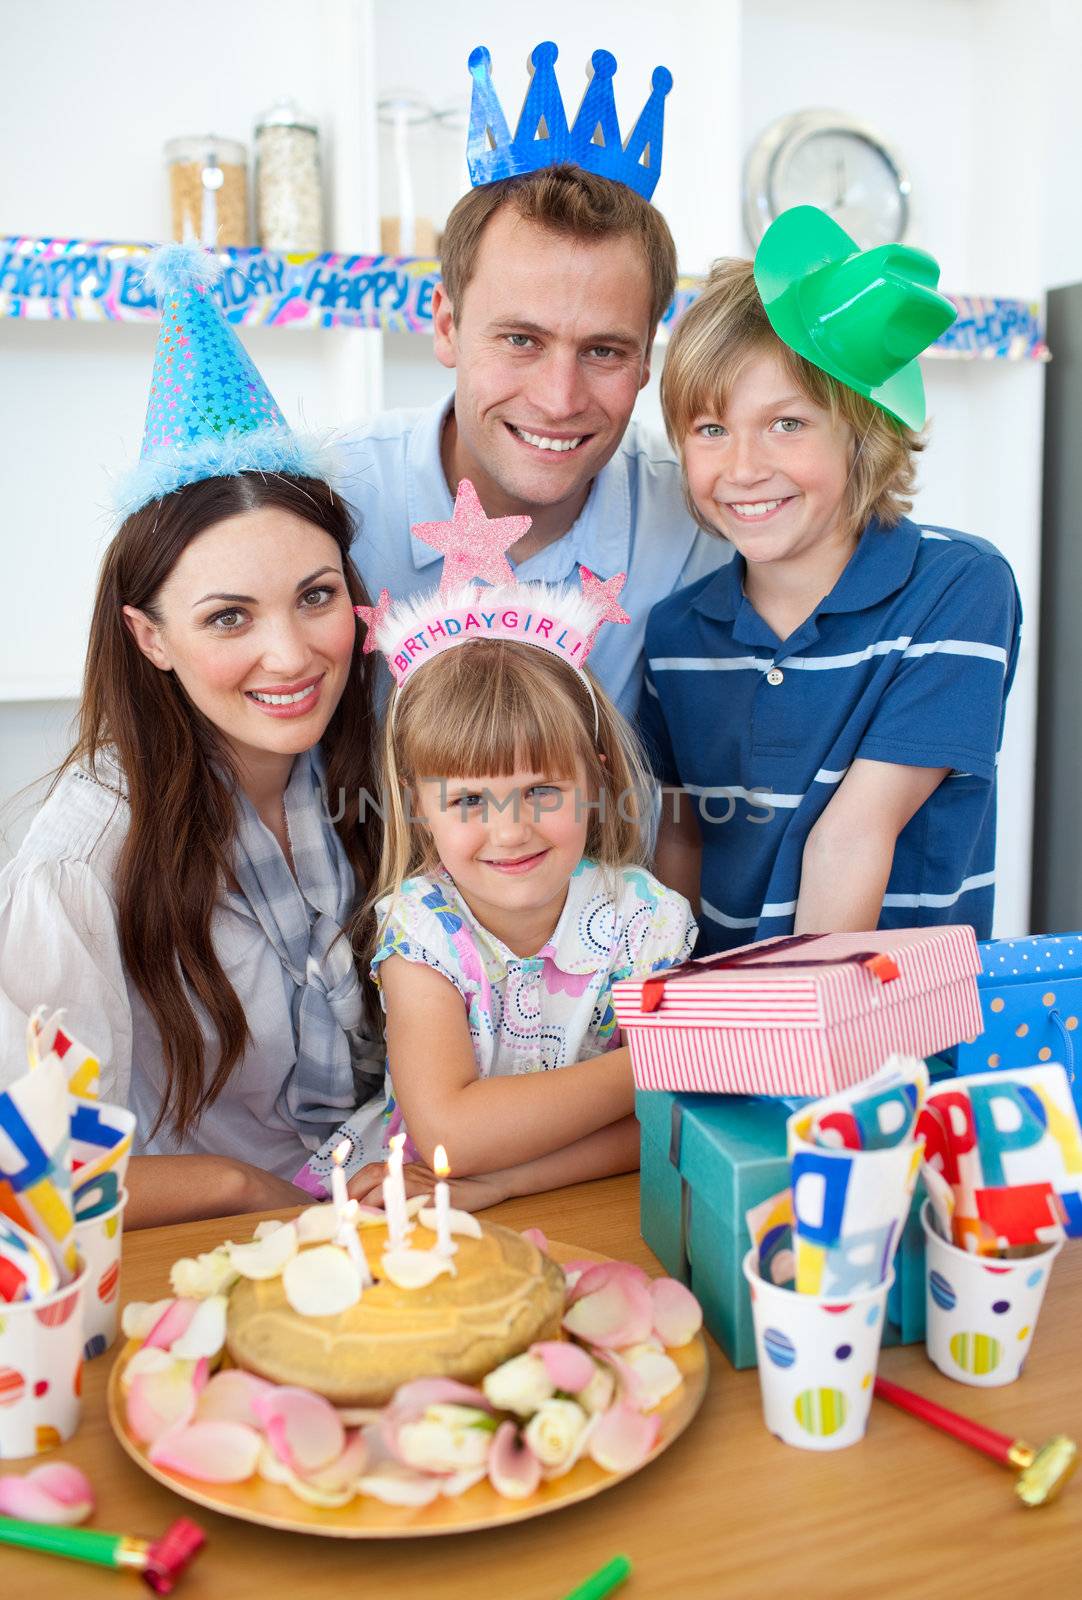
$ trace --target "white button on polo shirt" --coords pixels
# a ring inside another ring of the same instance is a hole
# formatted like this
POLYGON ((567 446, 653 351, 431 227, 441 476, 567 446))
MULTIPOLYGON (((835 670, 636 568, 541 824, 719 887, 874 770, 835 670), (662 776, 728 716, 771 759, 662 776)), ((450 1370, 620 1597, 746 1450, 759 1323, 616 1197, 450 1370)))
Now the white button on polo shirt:
POLYGON ((774 666, 766 675, 766 682, 772 686, 776 686, 782 683, 784 679, 784 672, 780 669, 774 666))

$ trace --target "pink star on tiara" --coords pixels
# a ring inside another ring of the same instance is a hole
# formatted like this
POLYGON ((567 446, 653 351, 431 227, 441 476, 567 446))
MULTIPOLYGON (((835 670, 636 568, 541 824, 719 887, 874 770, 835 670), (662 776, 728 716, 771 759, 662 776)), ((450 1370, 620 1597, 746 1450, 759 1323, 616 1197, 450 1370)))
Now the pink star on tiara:
POLYGON ((607 580, 602 581, 589 569, 580 564, 579 569, 582 592, 598 609, 597 622, 587 638, 585 650, 588 655, 594 644, 601 627, 605 622, 626 623, 631 621, 629 614, 619 605, 618 598, 626 582, 626 573, 617 574, 607 580))
POLYGON ((532 518, 524 515, 489 519, 485 513, 473 484, 465 478, 458 485, 453 516, 450 521, 414 524, 410 532, 445 556, 440 586, 441 596, 460 584, 479 579, 495 584, 512 581, 514 573, 504 553, 530 529, 532 518))
POLYGON ((389 591, 381 589, 378 600, 374 607, 355 605, 353 609, 358 617, 366 624, 366 634, 363 647, 363 653, 370 653, 378 649, 377 634, 392 607, 392 603, 389 591))

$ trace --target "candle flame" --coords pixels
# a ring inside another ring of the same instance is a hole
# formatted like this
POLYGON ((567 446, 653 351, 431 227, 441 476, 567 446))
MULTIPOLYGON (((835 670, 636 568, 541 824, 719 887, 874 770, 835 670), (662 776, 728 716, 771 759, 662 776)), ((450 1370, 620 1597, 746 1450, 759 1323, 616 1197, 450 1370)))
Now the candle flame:
POLYGON ((435 1147, 433 1162, 433 1169, 436 1176, 442 1180, 450 1175, 450 1167, 444 1146, 440 1144, 435 1147))
POLYGON ((344 1164, 350 1153, 350 1140, 345 1139, 341 1140, 332 1153, 332 1159, 335 1165, 340 1167, 344 1164))
POLYGON ((399 1133, 391 1137, 390 1142, 390 1147, 396 1152, 401 1150, 405 1143, 406 1137, 406 1133, 399 1133))

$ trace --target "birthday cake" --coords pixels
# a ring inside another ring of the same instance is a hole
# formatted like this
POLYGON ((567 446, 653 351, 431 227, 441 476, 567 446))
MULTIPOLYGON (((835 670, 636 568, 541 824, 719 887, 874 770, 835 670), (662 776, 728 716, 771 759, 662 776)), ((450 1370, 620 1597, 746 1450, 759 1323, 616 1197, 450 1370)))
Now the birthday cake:
MULTIPOLYGON (((230 1291, 225 1348, 234 1364, 273 1382, 309 1388, 338 1405, 377 1406, 388 1402, 400 1385, 418 1377, 438 1377, 476 1383, 502 1362, 539 1341, 557 1337, 564 1308, 565 1286, 563 1270, 523 1235, 496 1224, 477 1222, 477 1237, 458 1237, 452 1272, 441 1273, 429 1284, 404 1288, 381 1270, 388 1235, 385 1226, 361 1227, 358 1235, 374 1280, 356 1303, 330 1315, 301 1314, 290 1302, 285 1278, 240 1279, 230 1291)), ((410 1240, 419 1255, 431 1254, 436 1242, 435 1233, 419 1225, 410 1240)), ((310 1255, 327 1247, 313 1244, 300 1253, 310 1255)))
POLYGON ((670 1438, 694 1411, 706 1380, 699 1305, 683 1285, 624 1262, 583 1260, 558 1264, 535 1229, 520 1234, 455 1209, 437 1192, 435 1208, 403 1198, 396 1217, 343 1199, 309 1208, 288 1222, 261 1222, 253 1238, 173 1262, 170 1299, 126 1305, 122 1321, 129 1345, 114 1370, 110 1395, 124 1415, 118 1436, 134 1456, 179 1483, 278 1485, 315 1508, 344 1507, 358 1497, 405 1509, 466 1493, 484 1480, 500 1499, 529 1500, 543 1482, 569 1474, 584 1456, 607 1473, 624 1476, 662 1448, 664 1417, 670 1438), (681 1400, 686 1374, 695 1382, 693 1397, 681 1400))

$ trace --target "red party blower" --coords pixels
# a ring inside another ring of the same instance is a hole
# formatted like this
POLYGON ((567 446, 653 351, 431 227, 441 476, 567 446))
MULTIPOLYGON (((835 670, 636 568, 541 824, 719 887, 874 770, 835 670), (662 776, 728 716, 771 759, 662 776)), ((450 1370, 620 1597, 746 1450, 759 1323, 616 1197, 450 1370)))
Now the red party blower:
POLYGON ((1074 1441, 1062 1434, 1053 1437, 1038 1449, 950 1410, 926 1398, 882 1378, 877 1378, 873 1389, 876 1396, 918 1417, 1018 1473, 1015 1490, 1023 1505, 1037 1506, 1051 1502, 1072 1475, 1077 1465, 1077 1447, 1074 1441))

